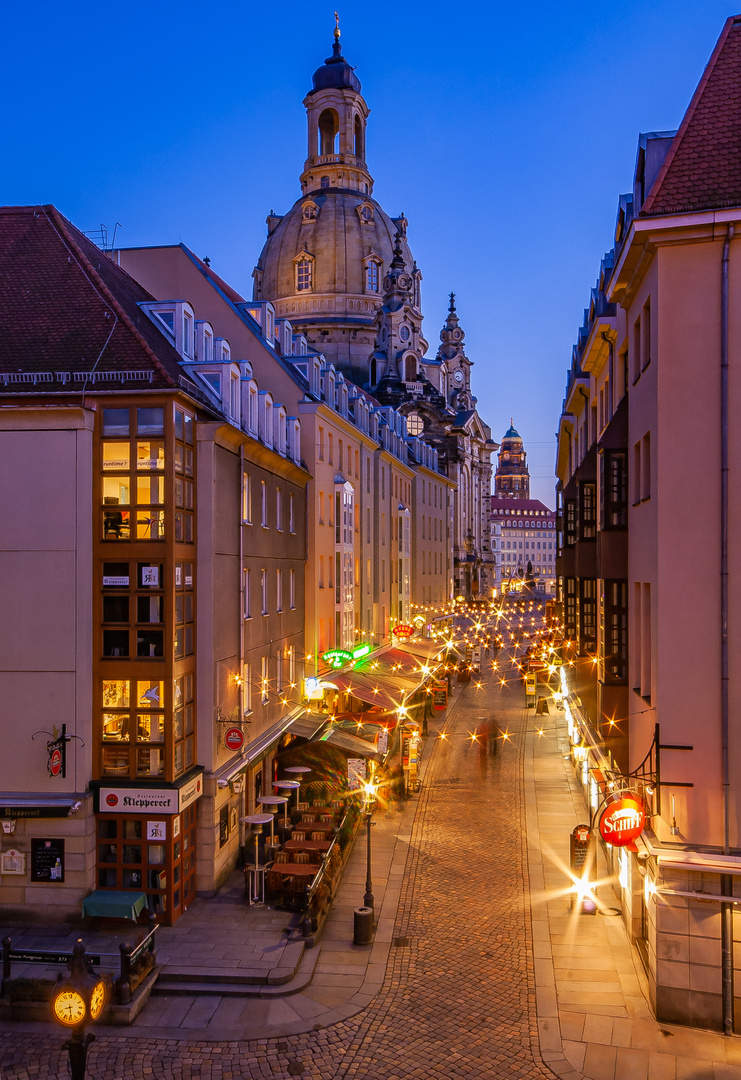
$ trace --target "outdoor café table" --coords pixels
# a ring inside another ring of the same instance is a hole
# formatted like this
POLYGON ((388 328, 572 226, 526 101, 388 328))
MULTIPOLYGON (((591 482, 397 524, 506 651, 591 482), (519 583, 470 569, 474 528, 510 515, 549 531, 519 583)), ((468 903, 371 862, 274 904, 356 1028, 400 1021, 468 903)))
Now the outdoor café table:
POLYGON ((287 862, 285 863, 274 863, 268 872, 269 875, 276 874, 286 876, 297 876, 314 877, 318 871, 318 866, 306 863, 287 862))
POLYGON ((309 853, 313 861, 319 863, 324 855, 329 849, 332 841, 290 840, 283 845, 283 849, 291 855, 303 852, 309 853))
POLYGON ((302 821, 294 824, 292 828, 293 833, 297 831, 307 833, 322 833, 328 836, 334 831, 335 827, 334 822, 310 822, 302 821))

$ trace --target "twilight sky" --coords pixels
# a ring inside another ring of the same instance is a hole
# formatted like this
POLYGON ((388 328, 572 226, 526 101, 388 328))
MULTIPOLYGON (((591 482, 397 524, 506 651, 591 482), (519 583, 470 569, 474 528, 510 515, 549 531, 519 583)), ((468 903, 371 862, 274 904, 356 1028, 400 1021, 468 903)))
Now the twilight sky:
MULTIPOLYGON (((374 195, 389 214, 409 217, 408 240, 423 274, 424 329, 434 354, 451 289, 455 291, 481 414, 499 442, 512 416, 529 452, 533 494, 553 506, 555 436, 571 351, 604 252, 611 246, 618 194, 631 188, 638 132, 677 128, 731 8, 717 0, 625 0, 608 8, 585 2, 509 4, 496 1, 455 5, 437 0, 400 4, 349 0, 340 6, 343 53, 356 68, 370 112, 366 157, 375 182, 374 195)), ((186 243, 245 296, 251 296, 251 273, 265 238, 267 212, 285 213, 299 195, 298 178, 306 153, 305 97, 314 69, 331 53, 334 5, 308 0, 258 5, 230 0, 90 3, 40 0, 30 9, 14 4, 4 15, 5 50, 0 80, 3 108, 0 195, 2 204, 52 203, 84 232, 120 223, 116 242, 122 246, 186 243)))

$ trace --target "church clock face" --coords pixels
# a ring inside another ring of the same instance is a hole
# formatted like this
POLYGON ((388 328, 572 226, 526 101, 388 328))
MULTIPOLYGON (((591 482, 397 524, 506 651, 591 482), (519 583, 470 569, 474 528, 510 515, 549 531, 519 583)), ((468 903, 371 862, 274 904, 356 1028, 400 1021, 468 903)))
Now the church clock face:
POLYGON ((453 378, 455 383, 459 386, 463 383, 464 379, 463 372, 458 368, 454 373, 453 378))

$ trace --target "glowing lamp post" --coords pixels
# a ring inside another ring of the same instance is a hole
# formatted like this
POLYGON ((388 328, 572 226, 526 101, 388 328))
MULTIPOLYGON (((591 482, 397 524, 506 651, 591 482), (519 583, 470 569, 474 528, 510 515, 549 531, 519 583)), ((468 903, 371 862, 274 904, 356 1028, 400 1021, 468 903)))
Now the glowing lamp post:
POLYGON ((375 805, 377 790, 377 786, 371 781, 364 783, 365 802, 364 807, 367 837, 367 870, 365 891, 364 898, 364 906, 374 911, 374 898, 372 890, 371 869, 371 830, 373 809, 375 805))

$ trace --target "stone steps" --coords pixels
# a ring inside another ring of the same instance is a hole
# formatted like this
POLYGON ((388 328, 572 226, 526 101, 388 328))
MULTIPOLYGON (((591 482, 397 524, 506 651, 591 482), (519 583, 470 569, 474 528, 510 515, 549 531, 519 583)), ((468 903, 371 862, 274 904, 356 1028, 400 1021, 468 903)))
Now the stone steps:
POLYGON ((163 995, 239 997, 270 997, 287 996, 301 992, 311 983, 319 956, 320 950, 305 950, 303 942, 295 942, 302 949, 295 967, 277 966, 267 973, 249 972, 239 975, 184 967, 169 967, 161 973, 152 991, 153 995, 163 995))

